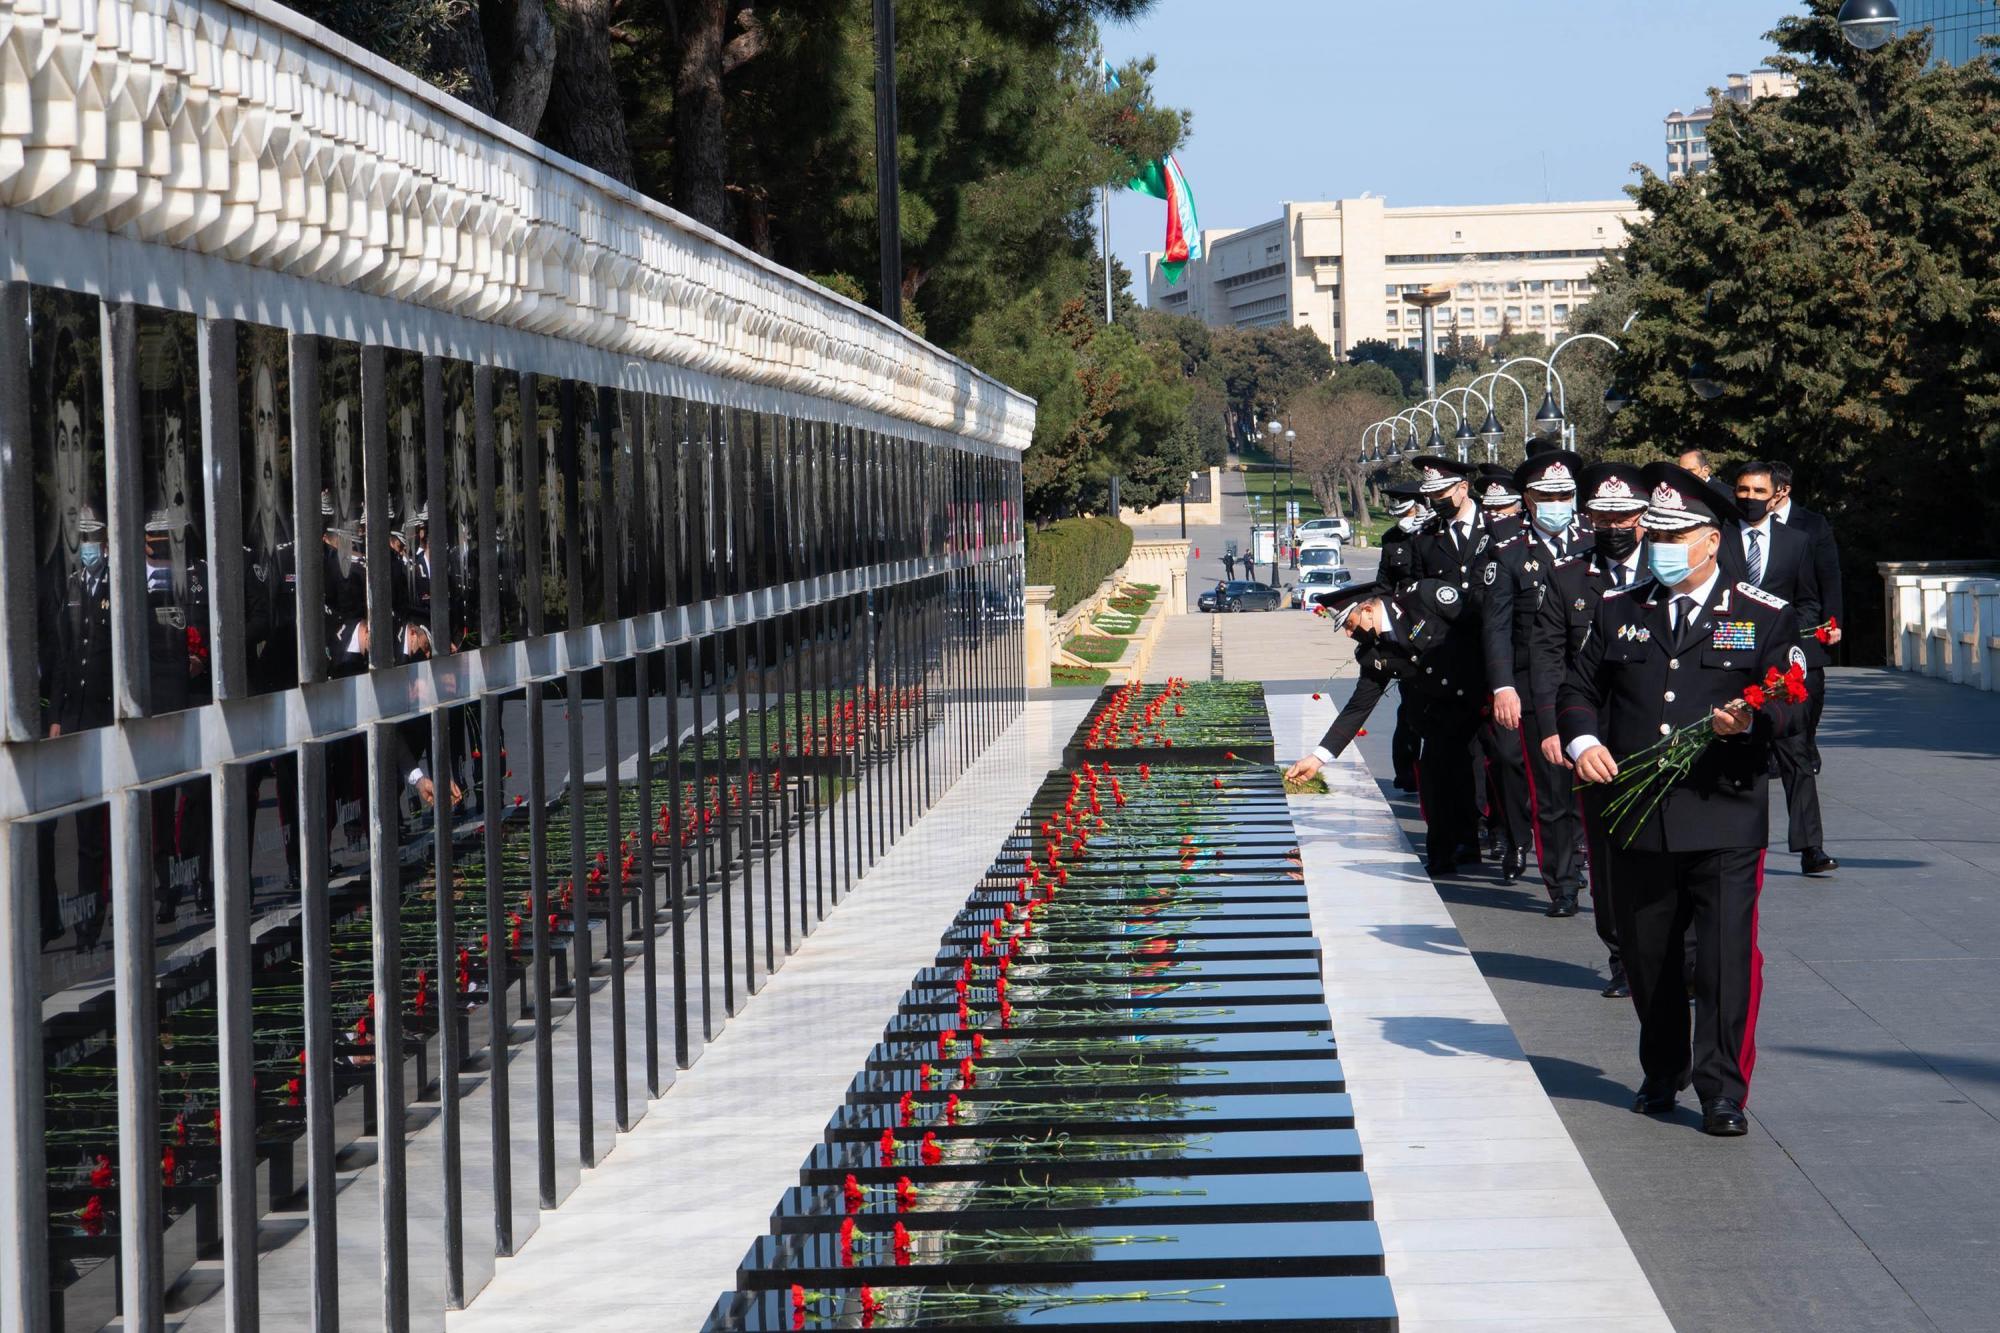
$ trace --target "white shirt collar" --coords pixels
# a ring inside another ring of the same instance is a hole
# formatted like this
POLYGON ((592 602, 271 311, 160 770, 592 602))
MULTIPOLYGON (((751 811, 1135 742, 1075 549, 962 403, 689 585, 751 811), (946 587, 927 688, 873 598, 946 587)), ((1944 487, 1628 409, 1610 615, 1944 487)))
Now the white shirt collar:
POLYGON ((1693 597, 1698 610, 1705 609, 1712 593, 1721 576, 1720 561, 1718 557, 1715 568, 1704 582, 1696 588, 1686 593, 1682 593, 1669 588, 1662 589, 1666 601, 1669 606, 1681 596, 1693 597))
POLYGON ((1744 548, 1747 552, 1749 546, 1748 533, 1757 532, 1766 544, 1770 542, 1772 534, 1773 518, 1771 513, 1767 512, 1764 518, 1758 524, 1743 524, 1744 536, 1743 540, 1744 548))
POLYGON ((1780 523, 1789 523, 1789 518, 1793 505, 1789 497, 1782 507, 1770 511, 1780 523))

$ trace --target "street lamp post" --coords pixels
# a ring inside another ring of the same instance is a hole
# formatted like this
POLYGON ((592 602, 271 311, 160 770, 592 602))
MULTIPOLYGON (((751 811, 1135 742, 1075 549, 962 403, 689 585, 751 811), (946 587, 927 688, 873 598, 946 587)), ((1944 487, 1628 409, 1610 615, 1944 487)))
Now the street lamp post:
POLYGON ((1272 460, 1270 464, 1270 479, 1271 528, 1273 539, 1270 566, 1270 583, 1275 588, 1278 582, 1277 556, 1278 534, 1275 453, 1276 443, 1284 430, 1282 422, 1274 420, 1267 424, 1267 430, 1271 438, 1272 460))
POLYGON ((1297 530, 1291 514, 1295 493, 1294 470, 1296 431, 1289 428, 1284 432, 1287 445, 1287 468, 1286 513, 1287 527, 1292 538, 1292 564, 1296 567, 1297 530))

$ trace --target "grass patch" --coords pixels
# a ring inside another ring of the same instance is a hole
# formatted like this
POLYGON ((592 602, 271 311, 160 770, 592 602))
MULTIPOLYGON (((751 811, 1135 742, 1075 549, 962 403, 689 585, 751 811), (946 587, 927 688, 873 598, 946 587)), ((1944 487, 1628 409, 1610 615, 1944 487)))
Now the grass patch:
POLYGON ((1098 686, 1108 683, 1110 673, 1107 669, 1098 667, 1078 667, 1065 664, 1056 664, 1051 667, 1051 684, 1056 687, 1071 686, 1098 686))
POLYGON ((1101 613, 1093 618, 1093 625, 1104 634, 1129 637, 1137 632, 1140 623, 1137 617, 1101 613))
POLYGON ((1091 663, 1114 663, 1123 658, 1127 645, 1124 640, 1093 635, 1080 635, 1073 637, 1064 644, 1064 650, 1091 663))

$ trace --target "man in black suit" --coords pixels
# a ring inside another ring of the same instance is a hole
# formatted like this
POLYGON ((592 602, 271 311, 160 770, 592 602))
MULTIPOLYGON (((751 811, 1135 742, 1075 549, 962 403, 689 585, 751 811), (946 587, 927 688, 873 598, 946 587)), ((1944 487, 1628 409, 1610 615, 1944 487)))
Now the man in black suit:
MULTIPOLYGON (((1638 466, 1608 461, 1584 469, 1578 483, 1592 538, 1582 553, 1555 564, 1531 634, 1529 671, 1534 718, 1544 761, 1570 767, 1562 748, 1557 721, 1557 692, 1588 637, 1599 605, 1605 595, 1634 589, 1652 580, 1642 558, 1647 488, 1638 466)), ((1620 953, 1616 930, 1615 893, 1600 788, 1586 784, 1575 788, 1587 851, 1595 930, 1607 950, 1609 978, 1601 993, 1607 999, 1631 995, 1620 953)))
MULTIPOLYGON (((1740 562, 1733 574, 1792 603, 1798 614, 1809 675, 1815 653, 1822 649, 1810 632, 1823 621, 1819 581, 1810 538, 1800 529, 1777 523, 1769 508, 1775 492, 1772 464, 1752 461, 1737 470, 1734 489, 1741 512, 1740 562)), ((1796 733, 1775 745, 1776 762, 1785 789, 1788 814, 1788 846, 1801 857, 1802 873, 1819 877, 1837 870, 1839 864, 1824 851, 1824 837, 1810 739, 1803 721, 1796 733)))
POLYGON ((1678 1090, 1692 1082, 1702 1103, 1704 1133, 1744 1135, 1761 979, 1756 913, 1768 834, 1767 767, 1772 740, 1794 729, 1798 719, 1781 685, 1755 707, 1744 691, 1803 661, 1797 614, 1788 603, 1747 581, 1729 581, 1723 557, 1736 504, 1732 494, 1673 464, 1654 463, 1642 472, 1649 492, 1647 564, 1655 582, 1603 596, 1577 660, 1559 691, 1558 721, 1565 749, 1582 781, 1614 785, 1624 763, 1685 728, 1708 727, 1715 737, 1667 787, 1662 798, 1609 831, 1618 937, 1641 1024, 1640 1055, 1644 1078, 1632 1109, 1649 1115, 1671 1112, 1678 1090), (1690 1028, 1682 940, 1691 923, 1696 940, 1695 1017, 1690 1028))
POLYGON ((1839 551, 1831 525, 1824 516, 1795 502, 1791 465, 1775 461, 1770 464, 1774 495, 1769 508, 1776 521, 1805 533, 1812 544, 1814 567, 1818 578, 1822 624, 1802 626, 1807 632, 1808 683, 1813 693, 1806 721, 1806 729, 1814 774, 1820 771, 1821 759, 1816 737, 1825 697, 1825 667, 1832 665, 1832 649, 1841 642, 1844 608, 1839 551))
POLYGON ((1427 865, 1434 877, 1453 873, 1460 848, 1476 836, 1477 813, 1471 799, 1471 746, 1480 718, 1480 651, 1477 610, 1453 582, 1421 579, 1395 587, 1377 582, 1347 590, 1328 602, 1328 615, 1355 640, 1360 677, 1352 695, 1314 752, 1289 768, 1287 778, 1306 781, 1334 759, 1358 733, 1391 683, 1397 684, 1412 706, 1413 722, 1423 741, 1419 769, 1426 828, 1427 865))

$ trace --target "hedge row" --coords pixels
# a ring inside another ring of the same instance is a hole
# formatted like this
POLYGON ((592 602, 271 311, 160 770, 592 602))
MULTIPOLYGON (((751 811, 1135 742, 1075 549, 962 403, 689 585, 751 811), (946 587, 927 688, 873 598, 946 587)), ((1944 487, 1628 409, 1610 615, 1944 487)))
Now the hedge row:
POLYGON ((1102 582, 1127 561, 1133 540, 1132 530, 1122 523, 1100 517, 1064 519, 1040 530, 1030 528, 1026 534, 1026 583, 1033 585, 1051 585, 1055 588, 1051 612, 1060 616, 1095 591, 1102 582))

